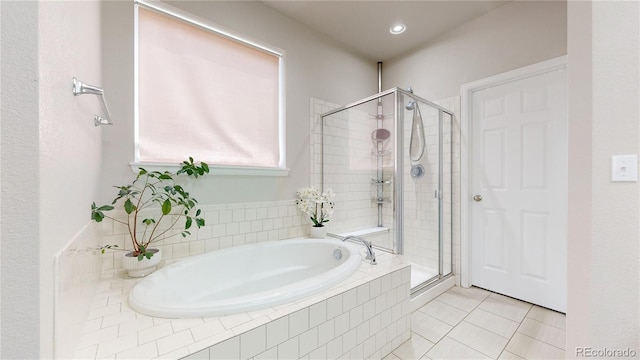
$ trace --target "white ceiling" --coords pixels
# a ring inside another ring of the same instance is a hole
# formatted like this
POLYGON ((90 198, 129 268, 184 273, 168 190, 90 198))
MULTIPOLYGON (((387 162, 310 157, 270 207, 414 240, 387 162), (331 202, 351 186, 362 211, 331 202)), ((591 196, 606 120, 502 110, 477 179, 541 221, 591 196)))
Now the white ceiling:
POLYGON ((299 1, 263 0, 264 4, 281 13, 298 21, 348 47, 373 61, 386 61, 423 45, 436 36, 474 19, 496 8, 509 2, 509 0, 484 0, 462 1, 455 0, 441 1, 424 0, 420 1, 405 1, 401 0, 391 1, 333 1, 329 0, 319 1, 299 1), (407 29, 402 35, 390 35, 389 28, 397 22, 406 23, 407 29))

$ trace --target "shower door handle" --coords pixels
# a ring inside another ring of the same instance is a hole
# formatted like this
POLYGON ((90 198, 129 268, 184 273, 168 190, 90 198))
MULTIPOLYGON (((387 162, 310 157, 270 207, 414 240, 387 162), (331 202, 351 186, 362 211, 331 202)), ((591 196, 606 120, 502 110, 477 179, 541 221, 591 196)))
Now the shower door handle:
POLYGON ((482 201, 482 196, 480 195, 474 195, 473 198, 474 201, 478 202, 482 201))

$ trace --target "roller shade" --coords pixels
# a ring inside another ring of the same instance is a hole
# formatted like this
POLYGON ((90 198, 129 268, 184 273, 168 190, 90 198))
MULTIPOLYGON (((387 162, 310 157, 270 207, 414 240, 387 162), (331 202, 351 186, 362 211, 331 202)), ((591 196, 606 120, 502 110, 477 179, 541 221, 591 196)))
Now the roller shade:
POLYGON ((137 161, 168 163, 180 162, 188 156, 213 165, 228 165, 274 167, 279 166, 279 56, 264 51, 184 21, 140 7, 138 11, 138 88, 137 161))

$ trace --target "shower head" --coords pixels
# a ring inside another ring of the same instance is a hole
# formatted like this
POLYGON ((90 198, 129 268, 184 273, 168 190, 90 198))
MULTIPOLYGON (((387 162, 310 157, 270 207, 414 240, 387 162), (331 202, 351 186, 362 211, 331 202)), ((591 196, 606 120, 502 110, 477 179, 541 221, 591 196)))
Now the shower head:
POLYGON ((413 110, 415 106, 416 102, 415 100, 412 100, 405 106, 406 110, 413 110))

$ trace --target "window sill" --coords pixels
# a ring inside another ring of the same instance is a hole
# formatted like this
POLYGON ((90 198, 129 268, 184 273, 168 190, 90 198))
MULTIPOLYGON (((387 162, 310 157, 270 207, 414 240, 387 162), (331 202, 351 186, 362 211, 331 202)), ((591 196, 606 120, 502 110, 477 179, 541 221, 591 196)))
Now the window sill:
MULTIPOLYGON (((249 167, 213 165, 209 165, 210 175, 223 176, 258 176, 281 177, 288 176, 290 170, 286 168, 249 167)), ((149 171, 156 171, 165 172, 163 171, 175 172, 181 168, 179 164, 157 163, 133 162, 135 163, 130 163, 131 169, 134 174, 138 173, 141 167, 149 171)))

